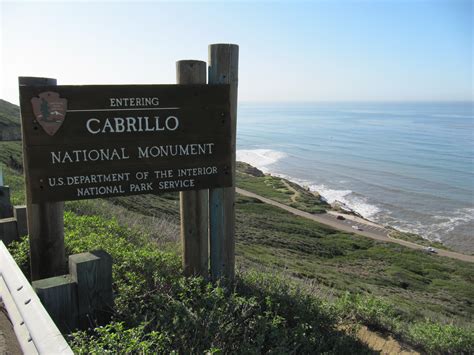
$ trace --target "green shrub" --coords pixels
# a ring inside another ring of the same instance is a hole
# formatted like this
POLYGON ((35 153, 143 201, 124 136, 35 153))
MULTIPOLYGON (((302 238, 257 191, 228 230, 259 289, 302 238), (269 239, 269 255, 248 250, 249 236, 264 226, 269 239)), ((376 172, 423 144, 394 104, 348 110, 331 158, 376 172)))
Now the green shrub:
POLYGON ((378 298, 373 297, 360 294, 354 294, 346 292, 335 302, 335 306, 341 316, 345 318, 351 318, 361 322, 367 326, 377 329, 391 330, 395 330, 397 327, 399 315, 395 308, 389 304, 378 298))
POLYGON ((127 329, 123 322, 113 322, 103 327, 95 328, 92 333, 81 331, 74 333, 70 338, 70 344, 76 354, 102 354, 106 353, 119 354, 144 354, 154 352, 164 352, 169 347, 170 341, 166 334, 155 332, 146 332, 143 325, 136 327, 127 329))
MULTIPOLYGON (((113 257, 113 285, 115 305, 112 322, 106 326, 71 334, 68 341, 77 353, 147 353, 152 352, 209 353, 365 353, 370 350, 352 336, 340 331, 340 320, 361 322, 372 328, 390 331, 398 337, 431 353, 473 353, 473 328, 463 328, 410 319, 400 313, 400 303, 388 303, 380 298, 354 293, 345 293, 331 305, 297 287, 286 278, 248 271, 238 276, 233 287, 210 284, 199 278, 186 278, 181 275, 181 259, 176 253, 161 251, 144 235, 120 226, 114 219, 65 212, 65 243, 68 255, 102 248, 113 257)), ((245 217, 246 226, 255 226, 248 235, 254 238, 249 245, 259 252, 255 255, 261 260, 268 255, 262 252, 272 247, 274 261, 285 261, 291 266, 291 261, 283 251, 290 251, 302 256, 328 256, 339 264, 343 258, 359 258, 358 253, 372 253, 385 261, 395 257, 388 248, 377 246, 373 252, 375 243, 366 239, 348 238, 335 232, 298 219, 284 219, 283 213, 271 207, 266 221, 248 217, 261 213, 252 199, 240 199, 241 209, 237 218, 245 217), (282 255, 274 254, 281 249, 282 255)), ((403 257, 390 261, 406 273, 404 277, 421 289, 425 278, 432 278, 435 273, 445 272, 434 262, 422 267, 413 262, 419 258, 413 253, 404 253, 403 257)), ((29 274, 27 238, 8 247, 25 274, 29 274)), ((296 265, 301 273, 308 272, 309 276, 314 265, 301 256, 296 265)), ((353 266, 359 268, 373 259, 364 258, 353 266)), ((332 282, 339 281, 332 273, 322 275, 332 282)), ((385 275, 396 275, 398 270, 389 267, 385 275)), ((467 301, 469 294, 468 287, 464 286, 467 301)), ((351 282, 345 282, 344 287, 349 287, 351 282)), ((319 277, 318 282, 323 282, 325 278, 319 277)))
MULTIPOLYGON (((143 236, 120 226, 116 221, 95 216, 79 216, 71 212, 65 212, 65 242, 67 253, 71 254, 100 249, 107 251, 113 258, 113 274, 114 306, 112 322, 104 326, 70 334, 67 339, 76 353, 145 353, 156 352, 201 353, 205 352, 244 353, 293 353, 338 352, 366 353, 368 349, 354 338, 338 330, 332 308, 313 297, 308 296, 282 279, 263 274, 251 273, 238 276, 234 286, 212 285, 199 278, 186 278, 181 275, 181 262, 179 256, 173 253, 160 251, 143 236)), ((24 271, 28 274, 28 242, 26 238, 22 242, 12 244, 10 250, 24 271)))
POLYGON ((450 324, 444 325, 428 321, 428 322, 415 323, 408 328, 408 339, 414 344, 418 344, 424 348, 428 353, 449 354, 470 354, 474 353, 474 328, 461 328, 450 324))
POLYGON ((8 249, 13 258, 24 274, 30 280, 30 274, 29 251, 29 241, 27 235, 19 241, 14 241, 8 245, 8 249))

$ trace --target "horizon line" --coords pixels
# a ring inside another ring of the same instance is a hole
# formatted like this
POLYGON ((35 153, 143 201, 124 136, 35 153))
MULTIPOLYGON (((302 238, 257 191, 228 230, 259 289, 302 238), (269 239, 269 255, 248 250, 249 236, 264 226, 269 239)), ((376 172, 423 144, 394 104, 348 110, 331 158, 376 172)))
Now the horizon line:
MULTIPOLYGON (((256 103, 265 104, 304 104, 327 103, 441 103, 439 104, 448 103, 463 103, 470 104, 474 105, 474 98, 472 99, 454 99, 438 100, 416 99, 408 99, 404 100, 400 99, 387 99, 383 100, 365 99, 345 99, 323 100, 275 100, 238 100, 238 103, 249 104, 258 104, 256 103)), ((1 97, 0 100, 1 100, 14 105, 19 106, 19 104, 7 100, 1 97)))

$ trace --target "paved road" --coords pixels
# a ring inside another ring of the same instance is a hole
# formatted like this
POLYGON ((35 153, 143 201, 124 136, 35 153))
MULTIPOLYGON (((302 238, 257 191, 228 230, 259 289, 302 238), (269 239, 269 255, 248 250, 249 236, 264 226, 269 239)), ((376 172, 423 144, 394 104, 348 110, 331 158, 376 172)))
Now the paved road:
POLYGON ((12 326, 7 316, 6 311, 3 307, 3 305, 0 300, 0 355, 21 355, 22 352, 18 343, 12 326))
MULTIPOLYGON (((389 230, 379 226, 346 219, 347 220, 337 220, 336 215, 327 213, 325 214, 314 215, 291 207, 248 191, 238 188, 236 188, 237 193, 248 197, 252 197, 260 200, 265 203, 278 207, 299 216, 304 217, 343 231, 349 232, 368 237, 375 240, 386 242, 399 244, 414 249, 422 249, 426 248, 425 246, 403 240, 392 238, 388 236, 389 230), (356 225, 362 230, 355 230, 352 226, 356 225)), ((437 255, 451 258, 468 262, 474 262, 474 256, 472 256, 445 250, 437 249, 437 255)))

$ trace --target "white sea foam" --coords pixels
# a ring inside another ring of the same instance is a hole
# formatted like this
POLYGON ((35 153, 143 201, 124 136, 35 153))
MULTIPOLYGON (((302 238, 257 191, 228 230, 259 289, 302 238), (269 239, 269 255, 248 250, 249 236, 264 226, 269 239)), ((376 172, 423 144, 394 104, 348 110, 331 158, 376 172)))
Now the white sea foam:
MULTIPOLYGON (((474 237, 474 234, 471 227, 474 221, 474 208, 470 207, 466 208, 461 208, 451 212, 446 215, 439 215, 430 217, 430 220, 418 221, 408 221, 393 217, 391 212, 386 211, 381 215, 378 216, 381 222, 391 225, 404 232, 414 233, 419 235, 428 240, 442 242, 449 239, 461 229, 471 230, 471 233, 474 237)), ((468 245, 464 245, 469 250, 474 250, 472 246, 468 245)))
POLYGON ((311 191, 316 191, 320 193, 326 200, 329 203, 333 203, 337 201, 342 202, 346 204, 347 201, 346 198, 348 195, 352 194, 352 190, 337 190, 329 188, 324 185, 310 185, 309 187, 311 191))
POLYGON ((319 193, 327 202, 331 204, 337 201, 341 202, 352 210, 358 213, 365 218, 370 219, 378 213, 380 212, 380 208, 374 205, 369 203, 365 197, 358 196, 350 190, 339 190, 330 188, 323 184, 316 184, 310 181, 296 178, 283 174, 272 174, 272 175, 284 178, 293 182, 301 186, 306 187, 311 191, 319 193))
POLYGON ((245 162, 260 169, 266 173, 269 173, 268 166, 269 166, 286 157, 287 157, 287 154, 283 152, 267 149, 255 149, 253 150, 237 150, 236 155, 237 160, 245 162))
POLYGON ((434 241, 441 241, 458 228, 465 228, 474 221, 474 208, 463 208, 452 212, 447 215, 433 216, 431 222, 425 221, 408 221, 392 216, 392 211, 384 210, 375 205, 370 203, 366 197, 358 195, 349 189, 335 189, 323 184, 319 184, 312 181, 297 178, 287 175, 272 172, 272 164, 276 163, 280 160, 288 156, 285 152, 267 149, 255 149, 253 150, 237 150, 237 160, 246 162, 260 169, 266 173, 272 173, 272 175, 281 177, 308 188, 312 191, 318 192, 328 203, 333 203, 339 201, 364 217, 378 223, 391 225, 402 231, 416 233, 427 239, 434 241))
POLYGON ((369 219, 375 215, 380 212, 380 208, 374 205, 369 203, 365 197, 358 196, 354 194, 352 190, 342 190, 332 189, 324 185, 310 185, 309 187, 311 191, 316 191, 329 203, 333 203, 337 201, 342 202, 342 203, 361 215, 365 218, 369 219))
POLYGON ((337 201, 341 202, 345 205, 365 218, 378 223, 391 225, 404 232, 415 233, 427 239, 434 241, 443 241, 443 237, 447 235, 457 228, 464 226, 474 221, 474 208, 463 208, 443 216, 434 216, 434 223, 420 222, 421 221, 411 222, 392 217, 392 211, 382 210, 377 206, 368 202, 367 198, 356 194, 352 190, 346 189, 334 189, 322 184, 316 184, 310 181, 296 178, 283 174, 272 174, 272 175, 281 177, 308 188, 312 191, 317 192, 329 203, 333 203, 337 201))
POLYGON ((434 219, 439 220, 439 223, 432 224, 430 230, 430 234, 437 236, 440 235, 445 235, 451 232, 456 228, 460 226, 465 225, 473 221, 474 221, 474 208, 462 208, 454 211, 448 215, 444 216, 434 216, 434 219))

